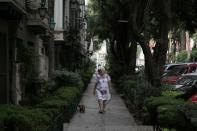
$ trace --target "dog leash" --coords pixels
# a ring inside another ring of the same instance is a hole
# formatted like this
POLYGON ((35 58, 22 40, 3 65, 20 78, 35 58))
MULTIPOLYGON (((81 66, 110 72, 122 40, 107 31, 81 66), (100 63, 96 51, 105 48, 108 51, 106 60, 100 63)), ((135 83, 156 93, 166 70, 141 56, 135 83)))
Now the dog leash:
POLYGON ((109 104, 112 98, 112 94, 110 92, 109 97, 110 97, 108 101, 107 99, 106 105, 109 104))

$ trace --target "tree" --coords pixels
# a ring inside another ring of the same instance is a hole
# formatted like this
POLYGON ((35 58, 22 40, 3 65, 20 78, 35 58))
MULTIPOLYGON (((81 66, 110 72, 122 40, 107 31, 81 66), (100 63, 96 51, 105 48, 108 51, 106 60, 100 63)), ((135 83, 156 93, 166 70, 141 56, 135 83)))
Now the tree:
POLYGON ((90 23, 89 27, 91 28, 91 34, 94 35, 99 35, 99 38, 102 39, 108 40, 110 44, 112 53, 117 64, 121 65, 122 69, 126 72, 131 73, 129 72, 134 72, 135 67, 136 55, 136 51, 137 47, 135 42, 134 44, 134 41, 132 41, 130 30, 130 26, 128 22, 123 23, 119 21, 122 19, 127 19, 128 16, 129 18, 129 13, 130 12, 126 13, 128 9, 130 8, 125 5, 128 5, 129 1, 127 0, 123 2, 119 1, 120 0, 112 1, 101 1, 103 0, 98 1, 92 0, 91 6, 92 10, 92 11, 89 16, 95 17, 94 21, 90 18, 89 20, 95 24, 90 23), (122 7, 126 7, 125 9, 122 7))
POLYGON ((188 57, 187 51, 184 50, 180 52, 177 56, 177 62, 186 62, 188 57))
POLYGON ((116 61, 120 64, 123 69, 129 70, 130 65, 135 65, 136 49, 136 45, 139 44, 143 51, 145 58, 145 67, 146 79, 152 86, 157 87, 161 86, 160 79, 162 72, 162 68, 164 67, 166 59, 166 55, 168 47, 168 34, 170 30, 174 28, 178 24, 179 26, 192 31, 196 25, 196 6, 196 2, 193 0, 186 1, 182 0, 159 0, 161 1, 153 0, 106 0, 108 1, 100 0, 92 0, 92 7, 94 7, 94 11, 97 15, 96 17, 98 21, 96 21, 97 23, 93 25, 94 33, 99 35, 102 39, 108 39, 110 43, 112 53, 116 61), (152 53, 149 47, 149 40, 154 38, 156 45, 152 53), (185 13, 192 18, 188 21, 188 18, 183 15, 185 13))

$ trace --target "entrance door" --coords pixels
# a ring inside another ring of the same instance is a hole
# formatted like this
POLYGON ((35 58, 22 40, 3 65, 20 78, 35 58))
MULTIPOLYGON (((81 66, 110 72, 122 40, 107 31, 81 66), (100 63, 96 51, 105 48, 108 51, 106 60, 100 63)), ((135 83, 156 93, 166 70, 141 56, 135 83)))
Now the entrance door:
POLYGON ((4 104, 7 103, 8 99, 8 92, 7 94, 8 90, 7 92, 8 88, 8 78, 7 67, 8 69, 7 60, 7 48, 6 39, 6 35, 2 33, 0 33, 0 104, 4 104))

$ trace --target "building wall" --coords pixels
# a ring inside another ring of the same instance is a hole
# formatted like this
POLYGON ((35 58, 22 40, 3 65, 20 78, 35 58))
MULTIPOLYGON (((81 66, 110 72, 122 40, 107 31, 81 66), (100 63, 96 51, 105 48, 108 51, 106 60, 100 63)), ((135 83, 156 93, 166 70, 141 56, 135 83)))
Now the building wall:
POLYGON ((0 19, 0 32, 6 32, 7 35, 8 30, 8 26, 7 21, 1 18, 0 19))
POLYGON ((6 21, 0 18, 0 30, 1 28, 0 33, 0 62, 1 60, 0 69, 0 103, 7 103, 9 99, 9 93, 8 95, 9 89, 9 79, 8 64, 9 66, 8 61, 8 47, 9 47, 7 43, 8 39, 7 37, 8 33, 8 26, 6 21))
POLYGON ((38 41, 36 45, 37 52, 38 64, 37 62, 38 68, 38 72, 40 77, 46 79, 44 80, 48 80, 49 66, 49 57, 45 54, 47 54, 45 48, 44 44, 42 40, 38 38, 38 41))
MULTIPOLYGON (((15 7, 8 3, 7 4, 0 2, 0 4, 4 4, 4 6, 9 6, 9 9, 5 8, 1 9, 0 16, 0 62, 1 60, 0 69, 0 104, 4 103, 8 103, 19 104, 22 98, 22 94, 26 93, 22 89, 21 67, 25 64, 19 57, 22 53, 20 52, 24 46, 28 48, 35 49, 35 53, 36 57, 34 61, 36 65, 35 67, 39 74, 38 75, 44 79, 48 80, 49 68, 49 63, 53 64, 48 57, 50 56, 51 60, 55 56, 48 55, 54 51, 49 47, 55 47, 53 46, 48 47, 53 43, 52 32, 49 27, 48 23, 50 18, 54 16, 53 13, 54 9, 49 9, 54 6, 54 0, 46 0, 46 6, 49 10, 49 14, 42 19, 38 13, 38 9, 41 5, 41 0, 32 0, 28 1, 24 0, 15 0, 15 7), (48 5, 48 1, 51 3, 48 5), (46 29, 46 33, 44 30, 42 29, 46 29), (48 34, 51 36, 48 38, 48 34), (48 39, 46 41, 46 36, 48 39)), ((55 1, 61 1, 57 0, 55 1)))
MULTIPOLYGON (((22 40, 22 43, 20 44, 23 44, 27 46, 32 46, 35 50, 36 60, 35 58, 36 70, 37 74, 38 72, 39 77, 44 78, 42 79, 48 80, 49 66, 49 59, 47 55, 46 57, 45 50, 43 45, 43 41, 38 34, 36 34, 29 30, 25 23, 28 21, 22 20, 19 25, 18 27, 16 36, 17 38, 22 40), (31 45, 28 44, 32 43, 31 44, 31 45)), ((13 87, 11 88, 15 89, 12 94, 15 99, 14 98, 15 102, 13 103, 19 104, 19 100, 20 102, 22 98, 22 92, 21 77, 20 79, 21 74, 20 73, 21 63, 15 63, 15 71, 13 75, 14 80, 13 81, 13 87)))

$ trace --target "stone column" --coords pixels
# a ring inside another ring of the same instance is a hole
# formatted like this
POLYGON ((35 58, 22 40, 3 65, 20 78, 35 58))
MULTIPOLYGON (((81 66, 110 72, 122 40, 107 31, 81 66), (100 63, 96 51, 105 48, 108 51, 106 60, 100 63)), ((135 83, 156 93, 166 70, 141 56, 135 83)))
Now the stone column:
POLYGON ((63 0, 55 0, 54 11, 54 18, 56 25, 55 26, 55 30, 58 30, 56 31, 61 30, 63 29, 63 0))

